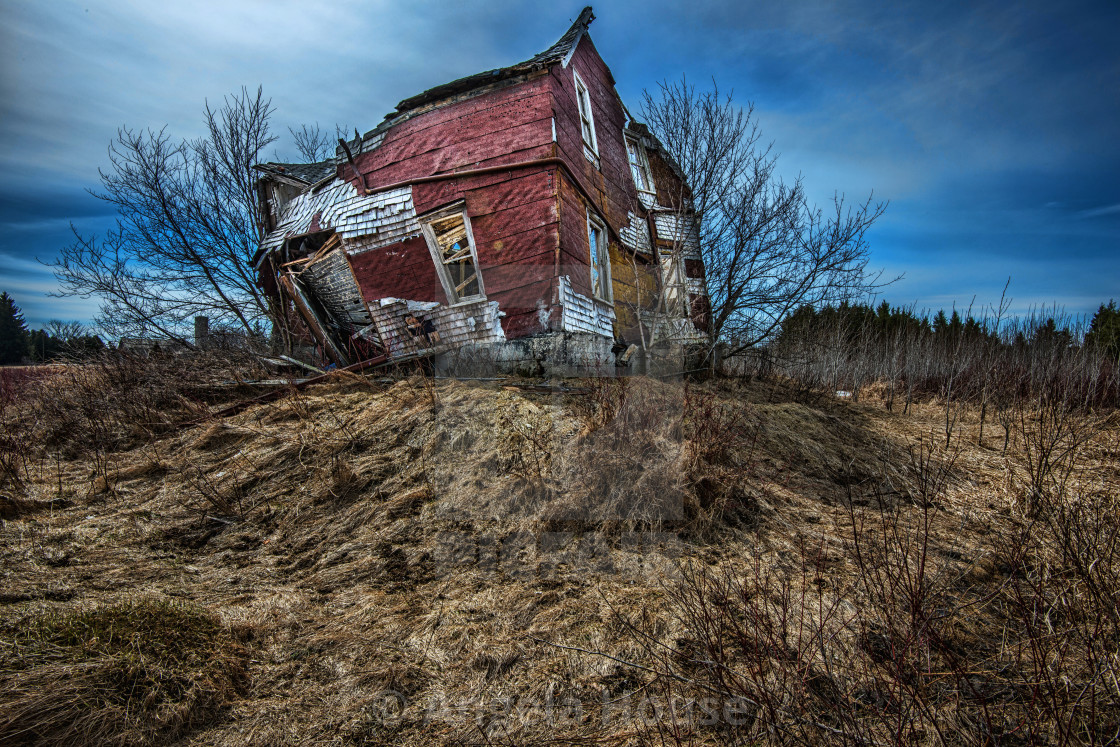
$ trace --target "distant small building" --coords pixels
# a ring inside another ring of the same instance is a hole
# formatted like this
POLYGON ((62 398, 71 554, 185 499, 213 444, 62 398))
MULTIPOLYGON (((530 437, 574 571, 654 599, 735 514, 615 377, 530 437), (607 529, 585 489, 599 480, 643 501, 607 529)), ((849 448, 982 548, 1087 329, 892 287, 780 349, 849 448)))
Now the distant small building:
POLYGON ((589 7, 552 47, 524 62, 446 83, 402 101, 374 130, 339 146, 336 158, 316 164, 259 164, 258 192, 266 222, 256 260, 260 284, 279 306, 297 311, 326 355, 340 365, 380 356, 400 358, 432 350, 491 345, 529 337, 582 335, 601 351, 640 342, 695 340, 706 330, 708 309, 697 230, 680 174, 647 128, 630 117, 588 33, 593 13, 589 7))

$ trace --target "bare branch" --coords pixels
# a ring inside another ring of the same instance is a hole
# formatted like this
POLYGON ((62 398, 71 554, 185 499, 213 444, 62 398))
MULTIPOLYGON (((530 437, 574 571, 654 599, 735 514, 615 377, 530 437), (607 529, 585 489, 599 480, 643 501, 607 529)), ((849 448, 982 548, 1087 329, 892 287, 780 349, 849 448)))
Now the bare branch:
POLYGON ((256 286, 252 262, 262 222, 256 197, 254 166, 263 150, 276 139, 268 130, 272 107, 259 87, 254 93, 246 89, 224 98, 221 107, 204 106, 207 135, 194 141, 173 141, 165 129, 138 131, 122 127, 108 149, 110 166, 100 172, 102 185, 93 195, 117 207, 118 223, 100 241, 75 234, 75 243, 63 249, 58 259, 50 263, 62 288, 59 294, 101 298, 101 323, 108 329, 134 333, 153 331, 185 342, 191 316, 201 315, 253 334, 268 314, 268 304, 256 286))
POLYGON ((299 131, 288 128, 294 140, 296 148, 301 157, 308 162, 315 162, 322 161, 334 155, 334 139, 316 123, 312 127, 306 124, 302 125, 299 131))
POLYGON ((880 275, 868 271, 867 231, 886 209, 886 203, 868 200, 852 206, 839 194, 827 212, 809 202, 801 176, 789 183, 776 173, 776 158, 770 144, 763 145, 750 103, 745 110, 734 104, 731 94, 723 95, 714 83, 710 91, 699 92, 683 78, 678 82, 662 82, 656 96, 647 91, 643 94, 642 114, 683 176, 687 188, 673 209, 690 212, 699 233, 700 252, 704 261, 710 307, 709 347, 725 342, 731 354, 772 338, 785 318, 803 304, 816 305, 862 296, 882 285, 880 275))

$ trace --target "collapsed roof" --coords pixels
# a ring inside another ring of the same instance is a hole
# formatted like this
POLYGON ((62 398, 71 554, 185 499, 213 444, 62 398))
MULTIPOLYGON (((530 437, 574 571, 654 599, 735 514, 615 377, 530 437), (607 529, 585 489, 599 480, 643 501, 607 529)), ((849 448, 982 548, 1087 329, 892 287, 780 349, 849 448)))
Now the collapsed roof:
POLYGON ((337 167, 336 158, 323 161, 311 163, 283 163, 271 162, 255 165, 254 168, 258 171, 282 181, 293 183, 297 186, 307 186, 312 185, 331 175, 335 174, 337 167))

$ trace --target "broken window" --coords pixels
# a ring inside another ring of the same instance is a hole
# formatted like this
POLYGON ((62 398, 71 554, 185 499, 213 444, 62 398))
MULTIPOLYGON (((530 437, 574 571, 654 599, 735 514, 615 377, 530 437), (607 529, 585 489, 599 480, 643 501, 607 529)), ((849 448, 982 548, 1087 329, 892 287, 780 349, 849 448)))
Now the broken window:
POLYGON ((449 303, 454 304, 466 300, 484 297, 481 275, 478 271, 477 253, 469 220, 461 202, 421 219, 421 225, 449 303))
POLYGON ((573 69, 581 127, 582 137, 585 144, 594 154, 598 153, 591 103, 588 89, 579 76, 573 69))
POLYGON ((637 189, 644 192, 654 192, 654 186, 647 159, 640 143, 634 138, 626 137, 626 144, 629 163, 637 189))
POLYGON ((592 292, 594 296, 609 303, 612 302, 611 281, 608 244, 605 225, 588 211, 587 221, 590 257, 590 268, 592 292))

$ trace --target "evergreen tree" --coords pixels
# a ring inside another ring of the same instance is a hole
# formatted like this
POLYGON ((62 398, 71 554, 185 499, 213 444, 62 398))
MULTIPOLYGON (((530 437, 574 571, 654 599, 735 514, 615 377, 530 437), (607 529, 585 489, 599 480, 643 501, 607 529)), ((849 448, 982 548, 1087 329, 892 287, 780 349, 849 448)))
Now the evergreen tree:
POLYGON ((954 339, 960 336, 963 329, 963 321, 958 311, 954 309, 951 317, 949 323, 948 331, 954 339))
POLYGON ((933 333, 940 336, 947 332, 949 325, 949 321, 943 309, 939 310, 933 321, 933 333))
POLYGON ((1045 323, 1035 328, 1032 344, 1043 351, 1048 355, 1068 349, 1073 343, 1073 336, 1067 327, 1058 328, 1053 317, 1048 317, 1045 323))
POLYGON ((32 362, 45 362, 57 357, 64 349, 63 341, 51 334, 45 329, 29 331, 29 351, 32 362))
POLYGON ((1095 347, 1112 360, 1120 360, 1120 310, 1117 306, 1115 300, 1111 300, 1107 306, 1102 303, 1090 323, 1090 327, 1085 338, 1086 344, 1095 347))
POLYGON ((12 299, 6 292, 1 292, 0 297, 0 365, 20 363, 28 353, 28 332, 22 315, 12 299))

